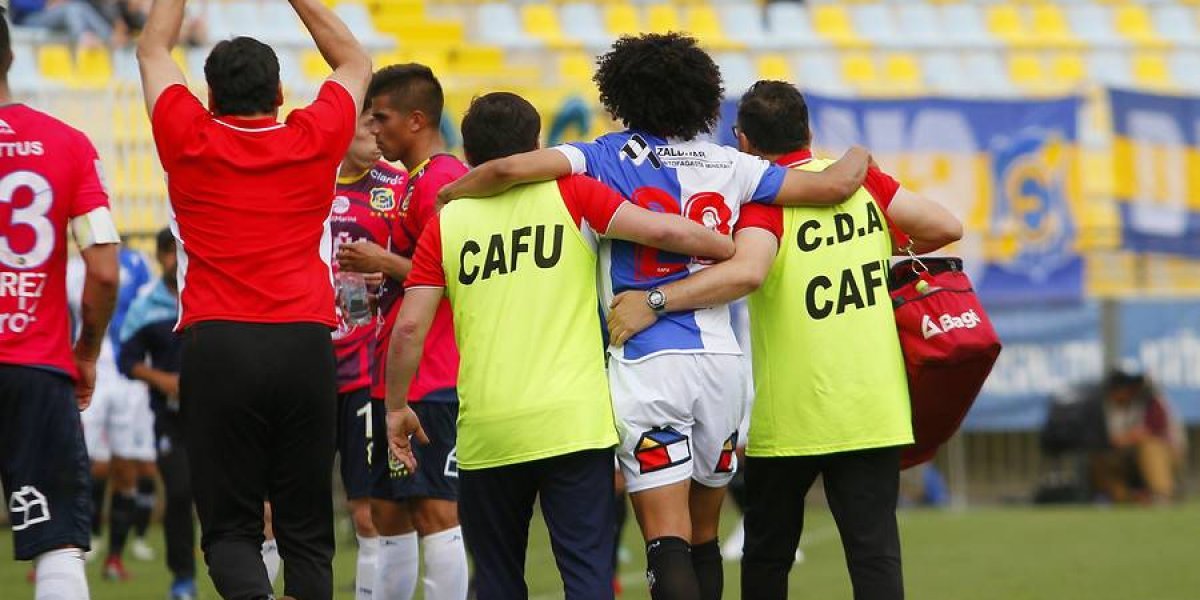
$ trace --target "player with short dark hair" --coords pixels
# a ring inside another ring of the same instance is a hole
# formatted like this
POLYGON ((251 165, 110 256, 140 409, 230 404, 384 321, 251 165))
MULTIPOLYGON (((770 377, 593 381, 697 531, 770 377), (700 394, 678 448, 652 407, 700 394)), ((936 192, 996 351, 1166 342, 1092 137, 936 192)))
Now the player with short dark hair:
MULTIPOLYGON (((756 157, 700 139, 718 119, 722 90, 719 68, 691 37, 673 33, 621 38, 601 59, 595 77, 602 105, 628 128, 593 141, 524 153, 487 163, 441 191, 443 200, 493 195, 518 183, 548 180, 574 173, 589 175, 613 187, 634 204, 659 211, 684 215, 717 231, 730 232, 745 204, 836 204, 852 194, 864 177, 869 156, 859 148, 824 173, 792 172, 756 157)), ((733 452, 746 403, 747 370, 733 332, 727 304, 665 315, 657 324, 634 338, 620 333, 611 339, 609 373, 615 411, 623 438, 618 454, 646 545, 651 596, 656 600, 680 598, 718 598, 724 582, 717 535, 724 490, 737 466, 733 452)), ((666 313, 659 288, 706 267, 691 256, 661 252, 623 240, 605 240, 601 245, 604 308, 617 301, 644 303, 666 313), (635 297, 614 298, 626 290, 636 290, 635 297)))
POLYGON ((182 23, 186 0, 154 0, 137 49, 145 99, 159 156, 167 177, 172 224, 179 248, 180 315, 177 329, 184 337, 180 387, 195 502, 201 526, 201 546, 217 591, 227 599, 269 598, 273 592, 262 557, 265 501, 270 501, 273 529, 283 563, 286 595, 303 598, 331 598, 334 545, 332 487, 329 475, 334 460, 337 382, 331 332, 337 324, 331 272, 332 236, 330 224, 336 173, 354 134, 371 68, 370 58, 343 22, 319 0, 289 1, 333 72, 310 105, 291 112, 283 123, 277 119, 282 97, 276 61, 270 48, 241 38, 219 47, 205 71, 211 90, 209 107, 192 95, 170 52, 182 23))
POLYGON ((538 144, 538 135, 541 125, 539 117, 528 101, 518 95, 507 92, 497 92, 473 102, 470 113, 464 117, 462 123, 463 149, 468 163, 476 165, 517 153, 535 150, 538 144), (496 127, 492 120, 504 123, 505 127, 496 127))
MULTIPOLYGON (((447 297, 453 309, 455 337, 462 351, 459 389, 462 395, 459 447, 462 493, 460 511, 475 561, 479 600, 526 598, 529 592, 523 577, 531 514, 537 499, 545 516, 567 600, 613 599, 613 447, 618 442, 598 334, 596 236, 613 236, 684 253, 723 259, 733 250, 729 239, 676 215, 664 215, 625 203, 618 193, 591 178, 568 175, 556 180, 518 186, 492 200, 467 199, 447 207, 426 226, 406 282, 406 298, 398 316, 388 364, 388 438, 393 452, 408 452, 408 413, 401 410, 422 359, 426 334, 447 297)), ((524 98, 499 92, 476 98, 463 120, 464 144, 469 148, 488 147, 499 157, 537 146, 538 127, 510 127, 505 115, 520 123, 540 123, 536 110, 524 98)))
MULTIPOLYGON (((660 290, 674 311, 730 302, 762 287, 748 299, 752 337, 755 397, 747 449, 745 539, 741 585, 743 599, 781 600, 788 597, 788 574, 793 565, 804 522, 804 504, 809 489, 820 474, 844 547, 855 599, 903 599, 899 533, 895 519, 901 447, 913 443, 907 381, 886 281, 890 256, 897 249, 888 223, 894 223, 911 239, 914 252, 930 252, 962 237, 961 223, 944 207, 904 188, 894 179, 873 167, 858 192, 837 207, 748 206, 735 229, 737 254, 730 260, 660 290)), ((757 82, 743 97, 738 109, 739 146, 744 150, 791 169, 819 171, 832 163, 812 156, 807 109, 799 90, 787 82, 757 82)), ((635 333, 664 318, 630 298, 615 309, 609 322, 615 331, 635 333)))
POLYGON ((119 274, 117 251, 119 240, 100 175, 102 167, 94 147, 84 134, 41 112, 13 101, 7 74, 14 58, 5 10, 0 10, 0 129, 4 142, 0 146, 0 194, 9 206, 7 218, 0 222, 0 440, 0 482, 5 490, 16 560, 34 560, 35 599, 85 600, 89 595, 82 553, 88 549, 91 511, 89 465, 78 411, 88 407, 95 385, 96 363, 116 299, 119 274), (73 233, 85 265, 78 338, 72 346, 66 286, 68 232, 73 233))
MULTIPOLYGON (((339 301, 341 316, 338 328, 333 335, 338 377, 338 419, 337 434, 340 470, 358 543, 355 581, 356 599, 367 600, 373 596, 379 545, 378 533, 373 523, 369 499, 373 482, 372 465, 377 461, 386 462, 387 456, 374 454, 375 436, 384 436, 382 431, 376 432, 370 393, 376 358, 379 320, 373 317, 366 323, 356 324, 339 301)), ((365 241, 384 247, 391 245, 391 232, 399 214, 399 199, 404 197, 409 174, 384 162, 370 128, 371 116, 366 111, 360 116, 356 135, 341 164, 334 199, 332 220, 335 254, 340 246, 365 241)), ((343 274, 335 262, 334 273, 339 289, 348 290, 350 285, 357 285, 356 277, 371 278, 371 287, 376 287, 383 276, 377 273, 367 275, 343 274)))
POLYGON ((164 484, 166 500, 163 527, 167 550, 166 561, 173 578, 170 589, 171 600, 190 600, 196 597, 194 549, 195 541, 191 478, 187 462, 188 452, 180 412, 179 377, 182 355, 182 341, 173 330, 178 318, 178 291, 176 241, 171 231, 164 227, 155 237, 155 256, 163 276, 131 304, 120 332, 121 344, 117 366, 125 376, 144 382, 150 387, 150 404, 154 417, 153 425, 158 469, 164 484))
MULTIPOLYGON (((425 597, 435 600, 460 600, 467 595, 468 565, 458 518, 458 468, 456 456, 458 401, 457 391, 458 357, 449 305, 440 308, 416 384, 409 390, 409 401, 432 441, 413 450, 420 465, 416 473, 404 474, 389 463, 385 437, 375 435, 374 482, 371 499, 373 521, 381 537, 374 592, 378 596, 402 599, 411 597, 417 583, 420 563, 423 556, 425 597)), ((425 225, 436 212, 436 194, 441 187, 464 174, 468 168, 447 152, 439 127, 444 101, 442 86, 428 66, 410 63, 385 67, 373 76, 366 95, 375 139, 385 160, 401 162, 409 168, 407 190, 396 200, 398 215, 391 230, 391 252, 370 241, 341 244, 337 257, 342 270, 367 273, 382 272, 386 276, 380 296, 379 308, 384 320, 377 349, 377 371, 371 391, 374 431, 383 432, 386 426, 384 362, 397 312, 403 302, 403 285, 411 266, 411 258, 425 225)))

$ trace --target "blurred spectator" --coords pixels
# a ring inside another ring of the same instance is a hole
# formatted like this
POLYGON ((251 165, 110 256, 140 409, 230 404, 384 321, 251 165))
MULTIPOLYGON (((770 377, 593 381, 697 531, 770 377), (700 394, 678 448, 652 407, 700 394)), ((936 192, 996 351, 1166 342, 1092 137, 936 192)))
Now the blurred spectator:
POLYGON ((20 26, 45 29, 66 34, 71 42, 83 46, 92 46, 106 44, 113 38, 113 26, 95 6, 83 0, 12 0, 13 22, 20 26))
POLYGON ((1174 497, 1177 475, 1184 453, 1184 441, 1181 424, 1175 417, 1166 401, 1145 375, 1114 369, 1105 380, 1102 404, 1108 442, 1107 447, 1093 453, 1090 462, 1094 488, 1117 503, 1146 497, 1155 503, 1167 501, 1174 497))

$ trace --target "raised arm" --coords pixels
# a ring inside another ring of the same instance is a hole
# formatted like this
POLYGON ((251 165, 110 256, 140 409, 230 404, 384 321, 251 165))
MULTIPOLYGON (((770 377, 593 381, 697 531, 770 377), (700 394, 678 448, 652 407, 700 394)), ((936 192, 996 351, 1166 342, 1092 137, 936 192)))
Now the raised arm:
MULTIPOLYGON (((778 240, 771 232, 758 228, 746 228, 736 233, 736 250, 732 258, 660 288, 666 300, 666 311, 691 310, 728 303, 755 291, 762 283, 770 270, 778 250, 778 240)), ((647 303, 646 291, 627 291, 614 298, 608 318, 611 343, 619 346, 654 323, 658 317, 647 303)))
POLYGON ((341 19, 320 0, 289 0, 300 19, 308 30, 321 55, 333 70, 330 78, 344 85, 351 94, 356 106, 362 107, 366 90, 372 74, 371 60, 367 52, 341 19))
POLYGON ((539 149, 487 162, 473 169, 468 173, 454 182, 443 187, 438 193, 438 204, 443 205, 454 200, 465 197, 490 197, 504 192, 518 184, 553 180, 572 174, 572 166, 570 160, 560 151, 553 149, 539 149))
POLYGON ((888 216, 912 241, 912 252, 919 254, 933 252, 948 244, 960 240, 963 234, 963 227, 960 221, 944 206, 921 195, 900 187, 886 210, 888 216))
POLYGON ((784 206, 822 206, 839 204, 857 191, 864 181, 870 161, 870 154, 866 149, 856 146, 847 151, 839 160, 821 172, 811 172, 792 169, 787 172, 774 204, 784 206))
POLYGON ((612 218, 605 236, 629 241, 679 254, 723 260, 734 255, 734 244, 731 238, 713 231, 679 215, 657 213, 629 203, 624 203, 612 218))
POLYGON ((171 56, 171 50, 179 36, 184 16, 186 0, 153 0, 146 22, 138 40, 136 54, 138 62, 147 112, 152 115, 155 104, 164 90, 174 84, 187 84, 184 74, 171 56))

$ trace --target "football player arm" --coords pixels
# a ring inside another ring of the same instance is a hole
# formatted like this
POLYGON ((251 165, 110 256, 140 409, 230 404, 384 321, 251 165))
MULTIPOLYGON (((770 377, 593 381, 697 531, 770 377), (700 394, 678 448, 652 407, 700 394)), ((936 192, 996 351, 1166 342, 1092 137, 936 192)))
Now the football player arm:
POLYGON ((366 51, 342 20, 320 0, 290 0, 291 5, 310 34, 318 50, 333 72, 330 78, 342 84, 352 96, 355 106, 361 107, 372 72, 372 62, 366 51))
POLYGON ((172 85, 187 83, 184 74, 171 56, 171 50, 179 36, 184 17, 185 0, 154 0, 152 4, 145 24, 138 40, 136 52, 142 83, 144 98, 148 113, 153 114, 154 106, 162 92, 172 85))
POLYGON ((572 163, 561 151, 553 149, 539 149, 490 161, 474 168, 462 177, 440 189, 437 202, 442 205, 454 200, 465 197, 488 197, 497 195, 519 184, 552 180, 572 174, 572 163))
POLYGON ((415 287, 407 290, 393 329, 391 342, 386 361, 386 383, 387 431, 389 447, 393 455, 411 471, 415 471, 416 463, 412 453, 410 436, 415 436, 420 443, 429 442, 418 420, 408 404, 408 392, 422 357, 425 339, 431 326, 443 294, 443 288, 427 287, 415 287))
POLYGON ((870 154, 866 149, 856 146, 847 151, 839 160, 822 171, 816 172, 788 169, 774 203, 781 206, 824 206, 838 204, 853 195, 861 186, 865 178, 870 160, 870 154))
MULTIPOLYGON (((771 268, 779 247, 779 240, 769 231, 754 226, 738 231, 735 236, 736 246, 733 258, 697 272, 660 288, 665 298, 667 311, 678 311, 698 309, 728 303, 751 293, 761 286, 771 268)), ((620 345, 655 322, 659 316, 649 307, 645 291, 626 291, 614 297, 608 317, 609 336, 614 345, 620 345)))
POLYGON ((606 237, 625 240, 679 254, 722 260, 730 258, 734 253, 734 242, 729 236, 719 234, 680 215, 662 214, 625 202, 613 216, 605 233, 606 237))
POLYGON ((920 254, 933 252, 948 244, 958 241, 963 236, 963 227, 960 221, 944 206, 921 195, 901 187, 897 192, 886 209, 887 217, 894 222, 896 226, 911 238, 913 253, 920 254))

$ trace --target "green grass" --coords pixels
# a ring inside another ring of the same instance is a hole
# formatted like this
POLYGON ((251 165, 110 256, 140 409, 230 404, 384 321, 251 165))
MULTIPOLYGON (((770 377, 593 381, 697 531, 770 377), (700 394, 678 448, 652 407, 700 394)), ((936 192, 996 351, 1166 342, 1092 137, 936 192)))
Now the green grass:
MULTIPOLYGON (((1196 551, 1200 537, 1200 504, 1171 508, 1075 508, 1053 509, 1011 508, 979 509, 963 512, 913 510, 900 513, 906 586, 909 598, 924 600, 1028 600, 1085 598, 1091 600, 1190 600, 1200 597, 1200 570, 1196 566, 1196 551)), ((836 529, 823 505, 812 505, 802 545, 807 558, 792 571, 792 598, 835 600, 852 598, 836 529)), ((164 600, 169 576, 160 564, 127 562, 134 578, 125 584, 100 581, 98 563, 88 565, 94 600, 164 600)), ((534 525, 527 574, 534 600, 563 597, 544 528, 539 518, 534 525)), ((635 527, 631 523, 624 542, 631 560, 620 567, 626 591, 621 599, 645 599, 644 562, 635 527)), ((337 598, 350 600, 354 563, 353 535, 342 530, 335 565, 337 598)), ((0 598, 30 598, 33 590, 24 578, 29 565, 0 561, 0 598)), ((737 598, 738 566, 726 562, 726 598, 737 598)), ((201 598, 217 598, 205 575, 201 577, 201 598)), ((161 533, 156 528, 149 536, 161 552, 161 533)), ((0 533, 0 544, 11 549, 10 532, 0 533)), ((727 527, 735 521, 734 515, 727 515, 727 527)))

